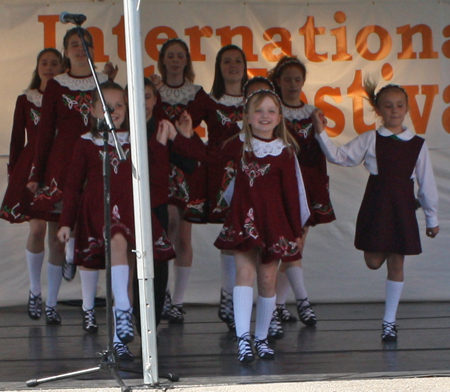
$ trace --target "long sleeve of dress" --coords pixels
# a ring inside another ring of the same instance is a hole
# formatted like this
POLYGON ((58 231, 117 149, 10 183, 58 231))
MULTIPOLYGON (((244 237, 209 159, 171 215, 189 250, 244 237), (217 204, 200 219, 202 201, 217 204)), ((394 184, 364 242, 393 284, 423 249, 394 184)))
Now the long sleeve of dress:
POLYGON ((30 181, 36 181, 38 182, 43 180, 47 161, 56 132, 56 118, 58 94, 56 94, 57 82, 52 80, 50 80, 47 85, 43 98, 42 103, 41 117, 39 123, 36 142, 35 156, 33 162, 33 170, 30 177, 30 181))
POLYGON ((27 99, 25 95, 20 95, 17 99, 14 113, 13 122, 10 145, 10 150, 8 170, 8 174, 11 173, 20 155, 23 150, 25 145, 26 125, 26 115, 27 117, 26 107, 23 102, 27 99))
POLYGON ((281 172, 281 179, 283 203, 284 203, 286 214, 294 234, 296 238, 301 237, 302 233, 300 194, 298 185, 298 181, 302 180, 297 177, 296 168, 296 157, 293 153, 288 159, 281 172))
POLYGON ((72 158, 64 191, 63 203, 63 207, 59 223, 59 227, 66 226, 70 227, 73 231, 76 222, 84 187, 87 176, 88 166, 87 157, 84 149, 87 143, 91 143, 92 142, 81 139, 76 144, 72 158))
POLYGON ((149 171, 150 183, 151 201, 152 209, 162 204, 168 203, 168 194, 169 182, 168 182, 170 171, 168 147, 158 142, 156 138, 156 134, 154 134, 150 137, 149 144, 149 171))
POLYGON ((328 161, 335 164, 346 167, 352 167, 357 166, 370 157, 375 158, 375 131, 369 131, 360 135, 346 144, 340 147, 335 146, 325 131, 316 136, 317 139, 328 161))
POLYGON ((438 195, 437 188, 430 158, 426 142, 424 142, 417 160, 415 170, 416 179, 419 186, 418 193, 418 198, 420 202, 426 218, 427 227, 432 228, 438 226, 439 224, 437 216, 438 206, 438 195))

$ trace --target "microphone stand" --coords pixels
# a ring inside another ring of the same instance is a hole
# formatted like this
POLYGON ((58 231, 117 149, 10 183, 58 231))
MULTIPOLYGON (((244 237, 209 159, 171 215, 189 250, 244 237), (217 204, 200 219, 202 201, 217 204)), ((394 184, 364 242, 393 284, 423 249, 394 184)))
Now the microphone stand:
POLYGON ((117 370, 120 370, 118 358, 113 346, 113 338, 114 334, 113 329, 111 270, 111 221, 110 198, 110 170, 109 147, 108 142, 110 133, 112 134, 119 159, 123 161, 127 159, 115 133, 115 127, 111 117, 112 110, 106 105, 95 70, 81 27, 81 22, 76 26, 86 54, 88 59, 89 64, 99 95, 102 104, 105 121, 98 124, 99 130, 103 130, 104 145, 103 164, 104 209, 105 229, 104 235, 105 245, 106 290, 106 310, 107 332, 107 348, 102 352, 96 354, 101 358, 98 366, 91 368, 63 374, 39 379, 33 379, 26 382, 27 387, 33 387, 46 382, 55 381, 89 374, 105 370, 110 372, 114 377, 121 388, 122 392, 128 392, 132 389, 127 387, 119 375, 117 370))

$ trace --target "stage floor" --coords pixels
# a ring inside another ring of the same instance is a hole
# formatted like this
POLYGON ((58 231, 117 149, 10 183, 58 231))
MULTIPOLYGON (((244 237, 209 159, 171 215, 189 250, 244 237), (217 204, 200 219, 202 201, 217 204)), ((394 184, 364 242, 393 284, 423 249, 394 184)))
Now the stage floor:
MULTIPOLYGON (((427 302, 423 303, 401 303, 398 314, 399 336, 398 343, 382 343, 380 337, 384 304, 319 304, 315 306, 318 322, 315 328, 305 327, 300 322, 284 324, 285 336, 272 344, 277 358, 272 361, 258 360, 244 367, 237 360, 235 340, 217 316, 217 306, 186 306, 185 325, 170 325, 164 320, 158 329, 158 357, 160 374, 176 373, 181 379, 173 386, 215 384, 236 384, 266 382, 282 382, 428 376, 450 376, 450 302, 427 302)), ((44 317, 36 322, 28 318, 25 306, 5 307, 0 309, 0 389, 24 389, 27 380, 46 377, 98 366, 100 361, 95 354, 106 349, 105 307, 97 309, 99 328, 98 334, 86 334, 81 327, 81 315, 78 306, 58 305, 63 323, 59 326, 46 326, 44 317)), ((118 386, 111 374, 102 371, 85 376, 46 383, 44 388, 118 386)), ((127 385, 138 387, 143 384, 139 342, 137 337, 129 346, 136 357, 134 361, 121 364, 133 372, 123 371, 119 373, 127 385)), ((170 386, 170 381, 162 379, 160 384, 170 386)))

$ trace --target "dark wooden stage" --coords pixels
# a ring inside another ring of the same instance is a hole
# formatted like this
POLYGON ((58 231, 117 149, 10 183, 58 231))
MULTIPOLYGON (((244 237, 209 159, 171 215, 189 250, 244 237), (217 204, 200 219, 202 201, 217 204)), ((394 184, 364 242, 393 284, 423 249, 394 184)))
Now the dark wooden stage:
MULTIPOLYGON (((170 325, 163 321, 158 331, 159 347, 158 357, 160 374, 175 373, 181 377, 177 385, 293 381, 339 380, 346 379, 443 375, 450 376, 450 302, 428 302, 424 303, 401 303, 398 314, 399 338, 397 343, 382 343, 380 337, 383 304, 319 304, 314 307, 319 321, 316 328, 303 327, 301 323, 284 324, 285 337, 273 344, 276 356, 274 361, 257 360, 251 365, 243 366, 238 363, 236 352, 236 344, 226 327, 217 317, 217 308, 210 306, 186 306, 185 325, 170 325)), ((37 322, 28 318, 25 306, 0 308, 0 389, 23 389, 27 380, 47 377, 97 366, 99 362, 96 353, 106 349, 105 307, 98 308, 99 333, 94 335, 86 334, 81 327, 81 316, 78 306, 59 305, 62 321, 62 326, 46 326, 44 317, 37 322)), ((45 384, 45 388, 68 387, 81 387, 118 386, 109 372, 100 372, 74 379, 55 381, 45 384)), ((134 361, 122 364, 136 373, 120 372, 121 376, 128 385, 142 385, 142 362, 140 357, 139 338, 129 346, 136 357, 134 361)), ((161 379, 162 385, 170 383, 161 379)))

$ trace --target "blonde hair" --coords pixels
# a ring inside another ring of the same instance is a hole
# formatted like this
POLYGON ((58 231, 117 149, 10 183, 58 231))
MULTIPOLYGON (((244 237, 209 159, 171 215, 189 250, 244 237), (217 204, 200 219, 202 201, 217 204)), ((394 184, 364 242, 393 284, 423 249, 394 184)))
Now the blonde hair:
POLYGON ((281 118, 280 123, 274 128, 273 133, 274 137, 282 140, 284 144, 288 147, 290 153, 294 152, 298 153, 299 149, 298 145, 291 134, 287 131, 282 110, 281 100, 276 93, 270 90, 257 90, 249 96, 244 107, 244 112, 242 133, 244 133, 245 137, 242 154, 244 158, 245 151, 253 153, 252 141, 254 137, 252 132, 251 125, 248 123, 247 116, 251 107, 257 108, 265 98, 270 98, 276 105, 278 107, 281 118))

